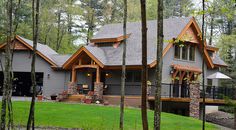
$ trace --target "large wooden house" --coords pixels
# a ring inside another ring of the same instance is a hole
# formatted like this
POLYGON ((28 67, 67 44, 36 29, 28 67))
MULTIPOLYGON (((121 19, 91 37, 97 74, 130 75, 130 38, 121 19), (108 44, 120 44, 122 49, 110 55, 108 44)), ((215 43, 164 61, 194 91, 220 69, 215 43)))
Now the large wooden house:
MULTIPOLYGON (((119 100, 121 77, 122 49, 124 39, 127 40, 126 66, 127 68, 125 94, 126 92, 126 105, 140 106, 141 83, 141 59, 142 55, 141 46, 141 22, 133 22, 127 24, 127 35, 123 36, 122 24, 111 24, 103 26, 95 36, 90 40, 90 44, 82 47, 72 55, 60 55, 46 45, 38 43, 38 47, 36 64, 36 68, 38 85, 41 85, 43 89, 43 95, 48 96, 59 93, 68 89, 68 83, 71 82, 78 87, 84 86, 91 91, 95 91, 95 94, 104 100, 112 104, 119 104, 119 100)), ((180 113, 188 115, 189 111, 190 98, 191 94, 188 83, 200 81, 202 70, 202 60, 205 59, 205 73, 206 77, 214 73, 219 71, 221 67, 227 67, 224 61, 221 60, 217 54, 218 48, 204 44, 204 50, 202 44, 201 31, 197 23, 193 17, 188 17, 184 18, 170 18, 164 20, 164 36, 165 42, 163 48, 163 60, 162 81, 163 85, 162 90, 163 110, 170 112, 180 113), (183 46, 176 45, 175 39, 183 41, 183 46)), ((30 68, 32 48, 32 41, 16 35, 14 42, 16 43, 13 64, 13 70, 19 78, 16 82, 16 90, 15 95, 30 95, 30 68)), ((149 86, 153 86, 155 77, 154 73, 156 64, 157 21, 147 21, 147 31, 148 37, 147 41, 148 53, 147 57, 148 69, 148 79, 150 82, 149 86)), ((218 81, 206 78, 205 83, 210 86, 218 86, 218 81)), ((150 105, 152 104, 154 87, 149 87, 149 97, 150 105)), ((4 52, 0 57, 4 62, 4 52)), ((4 49, 4 43, 0 48, 4 49)), ((208 101, 213 103, 213 99, 208 101)), ((199 91, 202 89, 199 86, 199 91)))

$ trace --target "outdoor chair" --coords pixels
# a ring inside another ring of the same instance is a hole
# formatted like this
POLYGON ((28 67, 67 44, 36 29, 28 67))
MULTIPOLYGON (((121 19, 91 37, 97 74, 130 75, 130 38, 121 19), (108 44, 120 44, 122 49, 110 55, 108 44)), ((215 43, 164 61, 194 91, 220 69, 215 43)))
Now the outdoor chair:
POLYGON ((89 86, 87 84, 83 84, 85 85, 82 85, 82 92, 83 94, 87 94, 89 91, 89 86))

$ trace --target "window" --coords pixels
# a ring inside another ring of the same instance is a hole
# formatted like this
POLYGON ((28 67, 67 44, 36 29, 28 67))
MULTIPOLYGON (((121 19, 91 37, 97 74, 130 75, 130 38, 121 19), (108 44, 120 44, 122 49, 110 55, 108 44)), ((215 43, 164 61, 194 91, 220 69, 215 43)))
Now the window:
POLYGON ((195 61, 195 46, 190 46, 189 49, 189 60, 191 61, 195 61))
POLYGON ((213 79, 207 79, 207 84, 208 86, 212 86, 213 85, 212 80, 213 79))
POLYGON ((191 61, 195 61, 195 46, 191 45, 185 45, 182 47, 181 47, 177 45, 175 45, 174 50, 175 51, 174 54, 174 58, 177 59, 187 60, 191 61))
POLYGON ((209 56, 212 57, 213 57, 213 52, 208 51, 209 56))
POLYGON ((126 75, 126 82, 141 82, 141 71, 129 71, 131 72, 127 72, 126 75))
POLYGON ((174 55, 176 59, 180 59, 180 47, 177 45, 175 45, 175 55, 174 55))
POLYGON ((182 58, 183 60, 187 60, 188 58, 188 45, 187 47, 186 45, 182 47, 182 58))

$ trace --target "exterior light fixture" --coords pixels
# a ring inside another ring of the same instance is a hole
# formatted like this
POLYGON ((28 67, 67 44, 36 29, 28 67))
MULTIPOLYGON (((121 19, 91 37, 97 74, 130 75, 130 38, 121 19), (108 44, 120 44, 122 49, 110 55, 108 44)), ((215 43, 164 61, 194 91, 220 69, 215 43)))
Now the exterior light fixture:
POLYGON ((50 74, 48 72, 47 76, 48 80, 50 78, 50 74))
POLYGON ((104 75, 107 77, 110 75, 107 73, 104 75))
POLYGON ((92 75, 89 73, 87 73, 87 77, 90 77, 92 75))

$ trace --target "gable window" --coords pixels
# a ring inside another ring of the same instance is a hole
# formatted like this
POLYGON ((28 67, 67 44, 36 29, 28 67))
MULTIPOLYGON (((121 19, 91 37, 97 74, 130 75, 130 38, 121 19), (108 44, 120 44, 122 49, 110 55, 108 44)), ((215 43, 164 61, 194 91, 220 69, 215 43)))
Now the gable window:
POLYGON ((173 53, 175 53, 174 57, 177 59, 180 59, 180 47, 177 45, 175 45, 175 52, 173 53))
POLYGON ((195 61, 195 46, 191 45, 187 45, 181 46, 175 45, 174 48, 174 58, 176 59, 187 60, 191 61, 195 61))
POLYGON ((187 47, 186 45, 182 47, 182 58, 183 60, 187 60, 188 56, 188 45, 187 47))
POLYGON ((213 52, 208 51, 209 56, 212 57, 213 57, 213 52))
POLYGON ((195 46, 190 46, 189 49, 189 60, 191 61, 195 61, 195 46))

